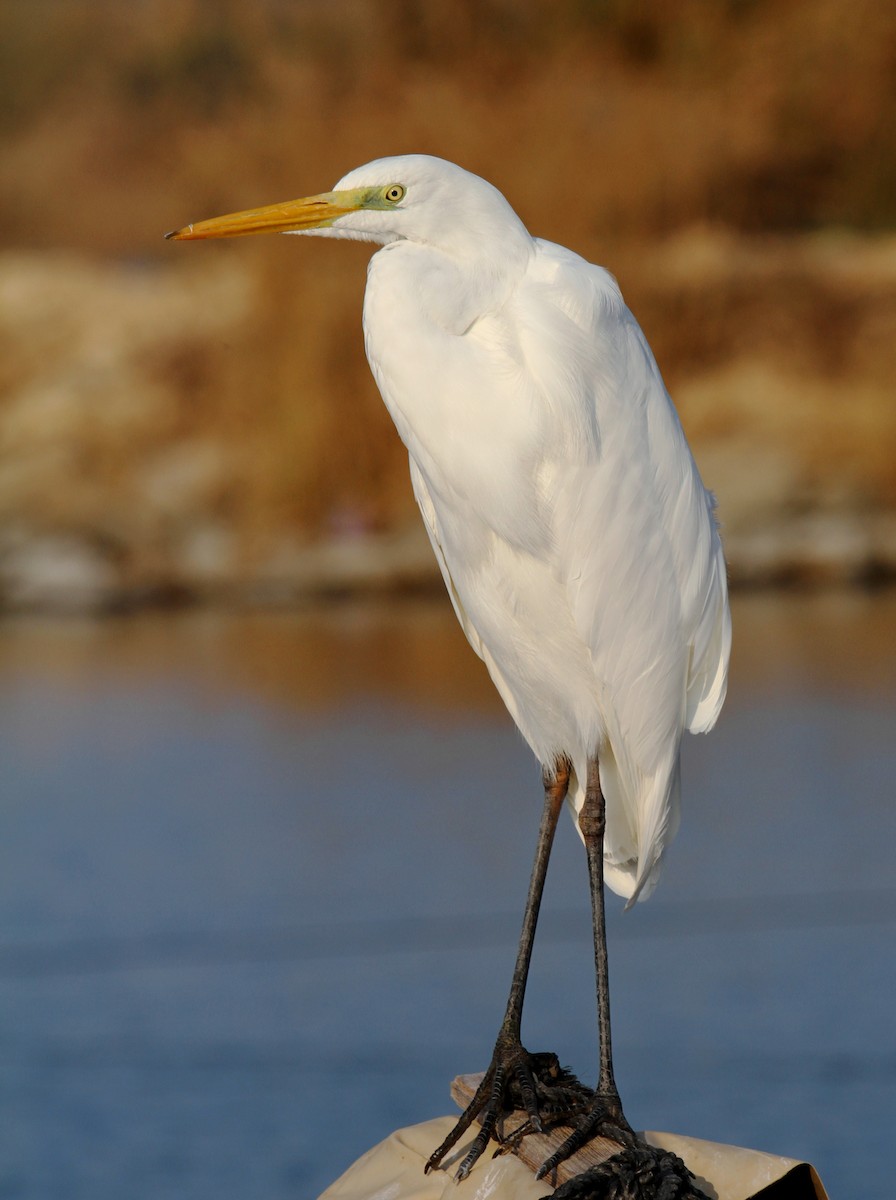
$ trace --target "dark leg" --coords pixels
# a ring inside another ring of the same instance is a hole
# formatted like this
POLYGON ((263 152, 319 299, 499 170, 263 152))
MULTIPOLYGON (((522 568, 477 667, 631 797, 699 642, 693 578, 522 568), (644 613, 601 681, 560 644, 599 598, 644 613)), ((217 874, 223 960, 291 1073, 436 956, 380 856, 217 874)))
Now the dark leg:
POLYGON ((603 875, 603 850, 605 826, 605 801, 600 784, 598 760, 593 758, 589 760, 585 799, 579 817, 579 824, 585 845, 590 883, 600 1049, 599 1075, 593 1104, 590 1113, 579 1122, 573 1132, 540 1169, 538 1177, 543 1177, 579 1149, 598 1133, 622 1144, 634 1143, 634 1134, 623 1113, 613 1071, 603 875))
POLYGON ((552 776, 544 772, 545 801, 517 956, 506 1012, 496 1043, 491 1063, 473 1099, 450 1134, 428 1160, 426 1171, 436 1168, 481 1113, 481 1129, 470 1151, 461 1164, 457 1174, 458 1181, 465 1178, 485 1148, 498 1120, 505 1108, 505 1094, 509 1081, 514 1080, 520 1092, 533 1129, 541 1130, 534 1084, 528 1054, 521 1044, 521 1023, 524 997, 539 910, 551 849, 560 811, 568 790, 570 766, 566 760, 560 760, 552 776))
POLYGON ((638 1139, 624 1115, 613 1072, 603 878, 603 849, 605 826, 605 802, 600 783, 597 757, 589 760, 585 800, 579 816, 579 824, 585 844, 591 892, 600 1048, 599 1076, 591 1108, 577 1122, 572 1133, 540 1168, 537 1177, 543 1178, 598 1134, 619 1144, 620 1152, 601 1165, 571 1179, 554 1193, 555 1200, 653 1200, 660 1196, 673 1200, 707 1200, 697 1187, 685 1165, 677 1156, 650 1146, 638 1139))

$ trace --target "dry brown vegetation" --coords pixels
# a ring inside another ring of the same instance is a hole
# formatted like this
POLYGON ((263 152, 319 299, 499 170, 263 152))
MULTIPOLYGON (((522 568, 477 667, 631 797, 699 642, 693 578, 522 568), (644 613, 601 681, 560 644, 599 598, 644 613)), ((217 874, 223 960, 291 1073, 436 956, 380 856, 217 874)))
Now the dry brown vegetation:
POLYGON ((0 384, 0 589, 9 603, 27 604, 54 595, 146 597, 256 580, 298 579, 303 544, 325 533, 400 527, 412 510, 402 451, 367 372, 358 326, 367 248, 284 239, 197 246, 166 245, 160 232, 190 219, 327 188, 349 168, 379 155, 417 150, 452 158, 501 186, 534 232, 563 242, 614 270, 654 346, 708 479, 719 493, 735 574, 754 579, 803 575, 862 577, 896 570, 896 406, 893 394, 896 323, 896 9, 870 0, 556 0, 333 0, 329 3, 145 0, 141 3, 4 0, 0 12, 0 384))

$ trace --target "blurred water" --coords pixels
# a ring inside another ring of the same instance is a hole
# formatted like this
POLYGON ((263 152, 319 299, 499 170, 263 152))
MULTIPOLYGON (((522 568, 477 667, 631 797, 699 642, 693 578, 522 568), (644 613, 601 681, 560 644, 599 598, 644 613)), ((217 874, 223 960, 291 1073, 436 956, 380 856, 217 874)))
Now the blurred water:
MULTIPOLYGON (((446 1091, 453 1074, 484 1068, 504 1005, 541 801, 538 772, 443 604, 406 604, 292 616, 185 615, 100 622, 9 622, 0 628, 0 747, 6 780, 0 814, 0 1197, 84 1200, 314 1197, 359 1154, 394 1128, 452 1110, 446 1091)), ((615 1046, 620 1087, 633 1122, 811 1159, 834 1196, 890 1200, 890 1122, 896 1110, 896 885, 893 868, 896 741, 896 597, 742 598, 736 606, 736 655, 729 703, 712 736, 688 740, 684 770, 685 818, 657 896, 624 917, 613 903, 610 924, 615 1046)), ((524 1035, 531 1048, 554 1048, 588 1080, 596 1055, 584 862, 569 821, 558 836, 529 992, 524 1035)))

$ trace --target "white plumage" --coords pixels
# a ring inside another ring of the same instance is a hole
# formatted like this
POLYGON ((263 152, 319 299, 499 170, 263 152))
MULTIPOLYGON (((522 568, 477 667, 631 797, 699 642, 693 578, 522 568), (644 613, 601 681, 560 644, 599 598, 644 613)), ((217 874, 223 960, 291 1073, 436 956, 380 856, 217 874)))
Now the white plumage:
POLYGON ((630 901, 651 891, 663 851, 677 829, 679 744, 683 729, 702 733, 714 724, 725 695, 730 634, 725 568, 710 495, 706 492, 647 342, 610 274, 562 247, 531 237, 501 194, 481 179, 440 160, 411 155, 359 167, 337 185, 336 192, 398 181, 408 190, 400 210, 343 218, 328 232, 394 236, 370 262, 364 309, 366 351, 380 391, 409 453, 413 488, 460 623, 536 757, 549 768, 563 754, 574 766, 570 801, 580 807, 588 757, 597 751, 607 804, 606 883, 630 901))
POLYGON ((458 618, 532 750, 549 771, 561 757, 573 765, 569 801, 580 809, 588 759, 597 755, 606 802, 605 879, 630 902, 651 892, 663 852, 679 825, 679 743, 683 730, 710 730, 725 698, 730 635, 725 567, 710 494, 705 490, 649 346, 610 274, 568 250, 531 236, 503 196, 486 181, 436 157, 409 155, 378 160, 348 173, 332 192, 191 225, 168 236, 188 239, 274 231, 373 241, 384 247, 371 259, 364 308, 365 345, 379 389, 409 453, 413 488, 458 618))
POLYGON ((612 1064, 603 881, 631 902, 650 893, 679 818, 679 752, 682 733, 710 730, 725 698, 730 637, 725 567, 710 494, 705 490, 650 349, 611 275, 564 248, 531 237, 504 197, 487 182, 443 160, 415 155, 378 160, 348 174, 332 192, 189 225, 169 237, 200 238, 278 231, 370 240, 384 247, 371 259, 364 308, 365 349, 380 391, 409 453, 413 488, 458 618, 521 731, 545 769, 545 806, 507 1009, 484 1080, 455 1127, 426 1165, 436 1169, 477 1117, 484 1126, 457 1170, 466 1177, 505 1107, 523 1100, 532 1129, 542 1128, 535 1079, 540 1066, 521 1044, 521 1017, 538 911, 562 798, 571 802, 585 846, 591 890, 601 1062, 592 1103, 576 1120, 574 1131, 540 1168, 542 1178, 593 1136, 614 1139, 637 1177, 648 1162, 662 1194, 695 1195, 682 1164, 638 1140, 622 1110, 612 1064))

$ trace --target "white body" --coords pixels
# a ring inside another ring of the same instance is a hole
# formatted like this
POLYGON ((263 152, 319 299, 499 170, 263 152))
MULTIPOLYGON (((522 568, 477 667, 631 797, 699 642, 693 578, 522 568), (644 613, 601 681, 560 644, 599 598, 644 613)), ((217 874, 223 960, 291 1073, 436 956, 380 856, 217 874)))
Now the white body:
POLYGON ((370 263, 364 310, 366 353, 383 398, 409 453, 414 491, 460 623, 534 753, 548 768, 565 755, 574 769, 569 801, 580 808, 588 758, 597 753, 606 801, 605 878, 610 887, 630 900, 649 893, 678 822, 681 732, 703 732, 714 724, 725 696, 730 635, 725 566, 710 494, 705 490, 650 349, 611 275, 563 248, 531 237, 498 191, 476 177, 439 160, 410 156, 380 161, 351 173, 336 189, 396 180, 407 188, 406 201, 392 213, 361 213, 334 223, 332 233, 386 242, 370 263))

